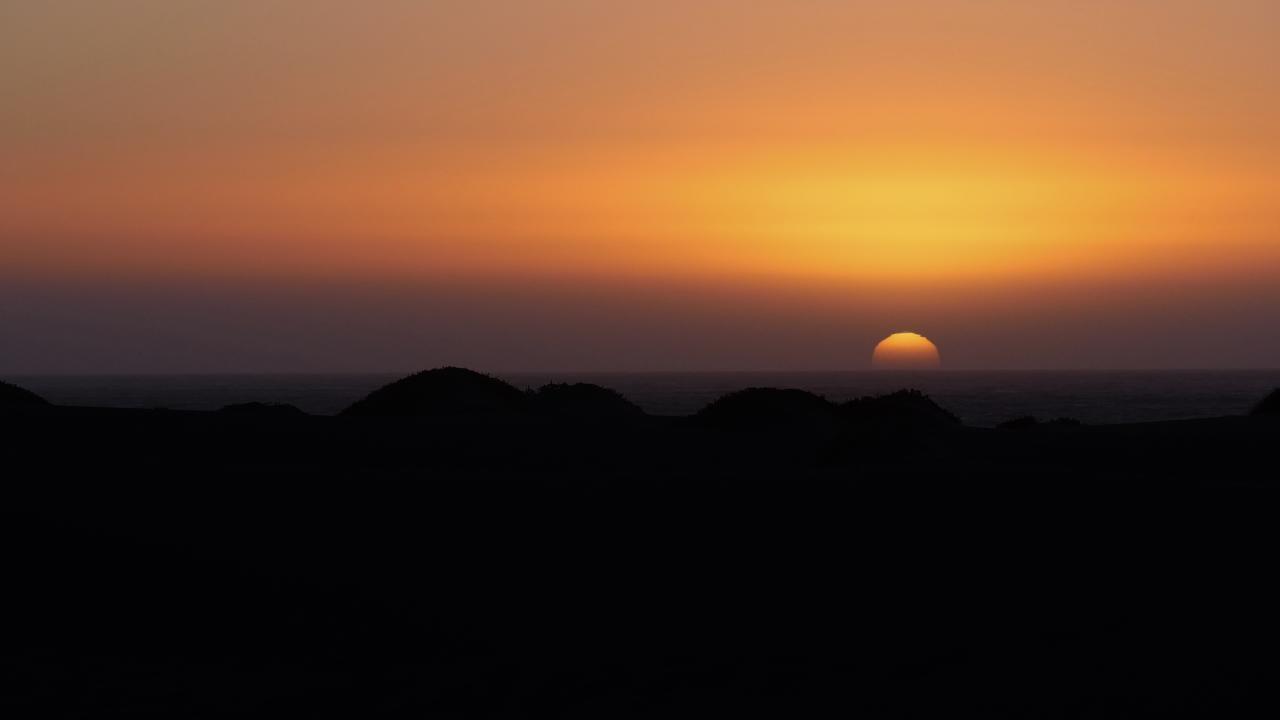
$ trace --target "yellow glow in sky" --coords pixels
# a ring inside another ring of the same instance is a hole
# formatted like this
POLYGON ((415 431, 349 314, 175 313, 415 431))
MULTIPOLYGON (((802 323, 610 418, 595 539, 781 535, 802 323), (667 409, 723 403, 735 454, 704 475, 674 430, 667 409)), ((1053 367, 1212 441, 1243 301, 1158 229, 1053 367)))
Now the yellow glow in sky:
POLYGON ((0 259, 9 271, 48 276, 82 273, 421 276, 461 274, 767 278, 903 285, 1085 280, 1248 272, 1280 262, 1280 76, 1272 70, 1280 5, 1254 0, 1078 1, 708 2, 387 2, 364 8, 343 2, 72 2, 10 4, 0 11, 0 151, 0 259))

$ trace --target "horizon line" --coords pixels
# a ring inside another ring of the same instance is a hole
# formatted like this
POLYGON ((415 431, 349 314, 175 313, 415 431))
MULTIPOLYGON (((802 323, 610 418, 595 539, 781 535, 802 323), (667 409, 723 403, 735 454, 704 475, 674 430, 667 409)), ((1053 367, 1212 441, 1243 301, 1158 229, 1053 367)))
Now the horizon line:
POLYGON ((1151 373, 1170 372, 1280 372, 1280 367, 1235 366, 1215 367, 1122 367, 966 368, 904 369, 853 368, 835 369, 650 369, 639 370, 623 369, 568 370, 552 369, 493 370, 466 365, 441 364, 414 370, 306 370, 144 371, 109 371, 105 372, 83 371, 0 371, 0 377, 186 377, 213 376, 314 376, 337 375, 406 375, 446 367, 461 367, 492 376, 511 375, 665 375, 688 374, 849 374, 886 375, 901 374, 922 375, 956 373, 1043 373, 1047 372, 1070 373, 1145 372, 1151 373))

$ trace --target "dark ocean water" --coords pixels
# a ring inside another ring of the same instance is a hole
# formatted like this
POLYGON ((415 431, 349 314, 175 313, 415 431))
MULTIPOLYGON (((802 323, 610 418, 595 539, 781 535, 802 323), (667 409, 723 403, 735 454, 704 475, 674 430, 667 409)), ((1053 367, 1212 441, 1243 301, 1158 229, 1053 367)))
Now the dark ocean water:
MULTIPOLYGON (((616 389, 652 414, 690 414, 726 392, 757 386, 801 388, 837 401, 904 388, 919 388, 971 425, 988 426, 1019 416, 1072 417, 1087 423, 1117 423, 1242 414, 1280 383, 1280 370, 1250 371, 946 371, 924 372, 709 372, 685 373, 512 373, 499 376, 521 388, 552 382, 591 382, 616 389)), ((233 403, 253 401, 290 403, 314 414, 332 414, 398 376, 386 374, 346 374, 243 375, 78 376, 19 376, 7 378, 61 405, 211 410, 233 403)))

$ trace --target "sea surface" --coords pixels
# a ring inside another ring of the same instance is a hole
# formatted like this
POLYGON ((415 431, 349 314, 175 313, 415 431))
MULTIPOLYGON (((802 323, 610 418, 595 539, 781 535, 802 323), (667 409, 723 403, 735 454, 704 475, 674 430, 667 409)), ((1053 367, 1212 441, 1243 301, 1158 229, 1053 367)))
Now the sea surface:
MULTIPOLYGON (((964 371, 898 372, 872 371, 828 372, 501 373, 497 376, 521 388, 536 387, 549 382, 590 382, 615 389, 652 414, 689 415, 723 394, 748 387, 783 387, 804 389, 837 401, 909 388, 921 389, 972 426, 991 426, 1008 419, 1029 415, 1044 419, 1071 417, 1086 423, 1122 423, 1243 414, 1280 383, 1280 370, 1248 371, 964 371)), ((394 374, 234 374, 226 375, 127 375, 123 376, 35 375, 5 377, 60 405, 213 410, 228 404, 255 401, 292 404, 312 414, 335 414, 374 389, 399 377, 394 374)))

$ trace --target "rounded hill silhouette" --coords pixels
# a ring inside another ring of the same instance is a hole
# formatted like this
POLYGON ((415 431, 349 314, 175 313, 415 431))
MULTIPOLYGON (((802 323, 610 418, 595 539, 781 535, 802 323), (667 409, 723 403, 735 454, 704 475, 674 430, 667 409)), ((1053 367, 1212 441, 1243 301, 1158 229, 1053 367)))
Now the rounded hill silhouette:
POLYGON ((50 405, 45 399, 36 394, 16 385, 0 381, 0 408, 15 407, 34 407, 50 405))
POLYGON ((808 430, 835 426, 839 421, 835 406, 824 398, 809 392, 796 389, 750 388, 724 395, 696 413, 695 418, 705 426, 727 429, 773 429, 790 428, 808 430))
POLYGON ((586 420, 616 420, 642 417, 645 413, 639 407, 614 390, 590 383, 552 383, 530 392, 531 399, 539 412, 556 417, 586 420))
POLYGON ((526 394, 505 382, 471 370, 455 367, 443 367, 414 374, 389 384, 371 393, 342 412, 346 416, 423 416, 430 417, 470 415, 479 416, 492 416, 520 412, 528 409, 529 401, 526 394))

